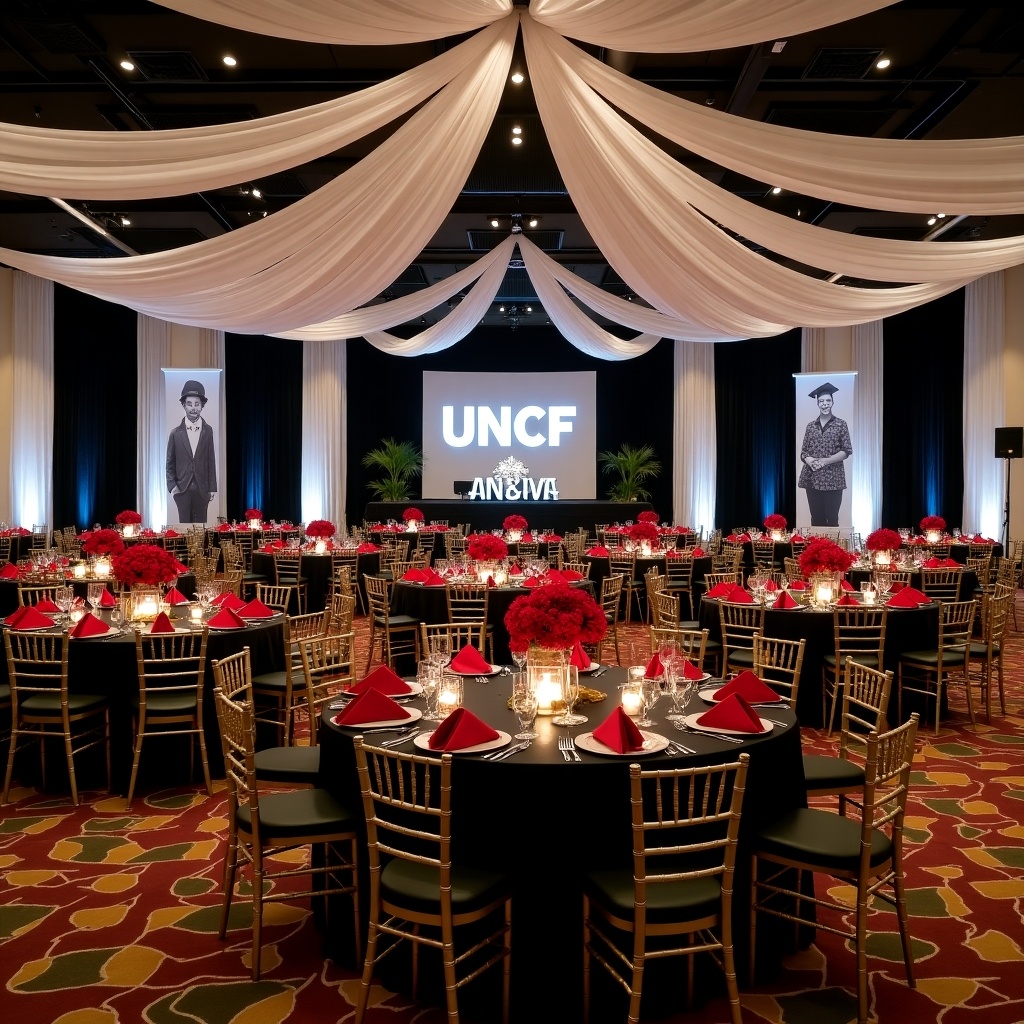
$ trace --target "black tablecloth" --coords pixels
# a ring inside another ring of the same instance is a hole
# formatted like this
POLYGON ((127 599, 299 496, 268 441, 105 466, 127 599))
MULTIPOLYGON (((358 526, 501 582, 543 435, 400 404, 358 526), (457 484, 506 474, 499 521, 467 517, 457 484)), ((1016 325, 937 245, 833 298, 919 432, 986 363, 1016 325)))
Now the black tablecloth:
MULTIPOLYGON (((543 1006, 541 1019, 573 1023, 580 1019, 581 931, 581 875, 586 869, 631 865, 631 844, 628 763, 637 757, 604 757, 582 752, 582 763, 565 763, 556 742, 567 730, 553 725, 550 718, 538 717, 534 745, 504 761, 492 763, 473 756, 456 756, 453 774, 453 858, 488 863, 514 875, 511 1019, 523 1020, 543 1006)), ((641 759, 647 768, 730 762, 745 750, 751 757, 740 835, 734 902, 734 936, 740 965, 747 963, 749 862, 745 849, 750 836, 774 816, 805 803, 799 730, 790 711, 773 709, 771 717, 787 723, 767 736, 732 745, 701 735, 677 733, 663 718, 672 708, 665 698, 653 708, 654 732, 679 739, 698 752, 694 757, 645 756, 641 759)), ((334 726, 327 709, 321 734, 321 784, 336 793, 348 807, 360 807, 352 743, 353 731, 334 726)), ((485 684, 466 679, 464 705, 496 728, 514 735, 518 726, 507 704, 511 691, 511 677, 498 675, 485 684)), ((678 1010, 681 962, 649 964, 645 978, 645 1005, 648 1015, 661 1001, 678 1010)), ((578 732, 594 729, 613 709, 626 671, 614 668, 597 678, 583 676, 585 683, 609 694, 605 701, 577 708, 590 719, 578 732)), ((783 944, 763 914, 766 927, 758 940, 758 964, 776 963, 783 944)), ((405 972, 395 965, 387 975, 382 964, 384 982, 408 988, 405 972)), ((708 984, 725 991, 718 974, 711 968, 701 972, 708 984)), ((688 710, 694 712, 708 707, 694 695, 688 710)), ((615 1002, 617 1020, 624 1014, 624 1002, 615 1002)), ((607 1020, 598 1004, 594 1020, 607 1020)), ((498 1009, 492 999, 487 1005, 496 1019, 498 1009)), ((415 751, 411 741, 400 749, 415 751)), ((339 942, 352 941, 340 933, 339 942)))
MULTIPOLYGON (((19 580, 0 580, 0 618, 5 617, 18 607, 18 592, 19 580)), ((193 573, 189 572, 179 576, 175 585, 180 592, 191 600, 195 598, 195 578, 193 573)), ((80 597, 85 600, 88 594, 88 584, 97 580, 79 579, 71 579, 66 582, 73 587, 76 597, 80 597)))

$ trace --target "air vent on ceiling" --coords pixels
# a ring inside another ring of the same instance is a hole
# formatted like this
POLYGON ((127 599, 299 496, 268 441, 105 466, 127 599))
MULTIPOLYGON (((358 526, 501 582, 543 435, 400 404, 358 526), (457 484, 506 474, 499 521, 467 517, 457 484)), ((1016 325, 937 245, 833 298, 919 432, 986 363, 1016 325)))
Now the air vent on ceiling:
POLYGON ((807 66, 802 77, 806 79, 820 79, 843 80, 861 79, 868 73, 883 52, 881 48, 820 48, 807 66))
POLYGON ((84 26, 71 21, 58 19, 25 19, 20 23, 25 32, 29 34, 36 43, 50 54, 57 55, 73 54, 78 55, 99 53, 105 50, 105 43, 84 26))
POLYGON ((496 300, 505 301, 538 301, 536 289, 525 270, 508 269, 496 295, 496 300))
POLYGON ((184 108, 145 108, 144 113, 147 123, 154 129, 178 129, 230 123, 253 119, 258 115, 255 108, 247 105, 227 106, 200 106, 184 108))
POLYGON ((476 162, 463 189, 462 195, 475 194, 517 195, 550 194, 565 195, 567 191, 550 150, 539 116, 497 115, 493 121, 476 162), (514 127, 521 127, 523 143, 515 147, 511 141, 514 127))
POLYGON ((284 197, 299 197, 304 196, 309 192, 297 174, 285 171, 270 175, 260 179, 256 183, 265 196, 284 197))
POLYGON ((411 264, 404 270, 394 282, 394 286, 424 286, 428 283, 422 267, 417 264, 411 264))
MULTIPOLYGON (((484 229, 474 230, 467 231, 468 242, 471 249, 475 250, 488 251, 504 241, 508 236, 508 231, 484 229)), ((559 229, 525 231, 524 235, 532 242, 544 251, 557 251, 562 248, 564 237, 564 231, 559 229)))
POLYGON ((764 119, 768 123, 815 132, 821 132, 853 136, 870 137, 878 134, 889 121, 900 112, 889 108, 875 108, 847 105, 835 105, 809 106, 793 104, 773 104, 764 119))
POLYGON ((204 82, 208 80, 204 70, 189 51, 128 51, 129 56, 135 64, 138 71, 149 81, 204 82))

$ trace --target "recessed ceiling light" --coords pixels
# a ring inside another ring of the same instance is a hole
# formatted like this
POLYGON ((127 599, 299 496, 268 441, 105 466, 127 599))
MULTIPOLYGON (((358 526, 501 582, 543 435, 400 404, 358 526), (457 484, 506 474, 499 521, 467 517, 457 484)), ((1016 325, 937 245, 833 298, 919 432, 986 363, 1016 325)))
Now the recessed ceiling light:
POLYGON ((500 313, 504 313, 505 311, 505 306, 501 304, 498 308, 498 312, 500 313))
POLYGON ((127 59, 126 59, 119 62, 119 66, 126 71, 131 71, 135 70, 135 66, 133 62, 127 59))
POLYGON ((513 145, 521 145, 523 140, 520 136, 514 136, 511 141, 513 145))
POLYGON ((499 220, 496 218, 492 218, 490 222, 491 226, 494 228, 498 228, 499 226, 499 220))
POLYGON ((222 59, 224 64, 227 66, 232 67, 236 66, 237 62, 233 56, 229 55, 225 55, 222 59))
POLYGON ((940 219, 944 219, 947 215, 943 213, 938 213, 937 216, 940 219))
POLYGON ((123 227, 131 226, 131 219, 123 214, 120 218, 120 222, 123 227))
POLYGON ((880 58, 876 63, 875 67, 880 70, 888 68, 892 61, 888 58, 880 58))
POLYGON ((782 189, 780 189, 782 188, 777 186, 772 188, 771 192, 773 195, 777 195, 781 194, 782 189))
POLYGON ((512 131, 513 135, 517 135, 517 136, 522 134, 522 128, 519 126, 513 126, 512 131))
POLYGON ((529 222, 528 221, 528 226, 532 228, 536 228, 538 226, 538 222, 537 218, 531 218, 529 222))
POLYGON ((926 223, 930 226, 932 226, 936 224, 937 220, 937 218, 933 216, 933 217, 929 218, 926 223))
POLYGON ((515 84, 521 84, 524 80, 524 75, 519 71, 515 71, 511 76, 511 81, 515 84))
POLYGON ((262 194, 259 188, 252 188, 252 195, 257 198, 262 198, 262 194))

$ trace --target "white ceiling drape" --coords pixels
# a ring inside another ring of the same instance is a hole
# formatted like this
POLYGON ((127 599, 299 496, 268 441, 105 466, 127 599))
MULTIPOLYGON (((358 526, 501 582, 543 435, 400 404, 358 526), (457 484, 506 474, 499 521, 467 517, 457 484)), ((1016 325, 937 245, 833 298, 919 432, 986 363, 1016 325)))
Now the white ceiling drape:
POLYGON ((384 82, 328 102, 249 121, 185 129, 135 132, 59 130, 35 126, 0 123, 0 189, 27 194, 69 198, 131 200, 177 195, 233 185, 288 169, 335 151, 394 121, 433 95, 468 68, 479 63, 503 28, 499 25, 480 32, 440 56, 384 82))

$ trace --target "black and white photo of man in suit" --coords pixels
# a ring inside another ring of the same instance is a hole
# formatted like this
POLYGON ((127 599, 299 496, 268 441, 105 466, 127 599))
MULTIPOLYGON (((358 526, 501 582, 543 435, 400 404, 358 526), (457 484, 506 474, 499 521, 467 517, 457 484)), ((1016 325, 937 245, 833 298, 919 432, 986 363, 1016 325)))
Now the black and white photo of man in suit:
POLYGON ((171 431, 168 439, 166 459, 166 479, 168 491, 176 502, 180 523, 206 523, 209 504, 218 492, 213 429, 201 416, 207 401, 204 385, 200 381, 188 380, 183 386, 180 399, 185 415, 180 424, 171 431))

